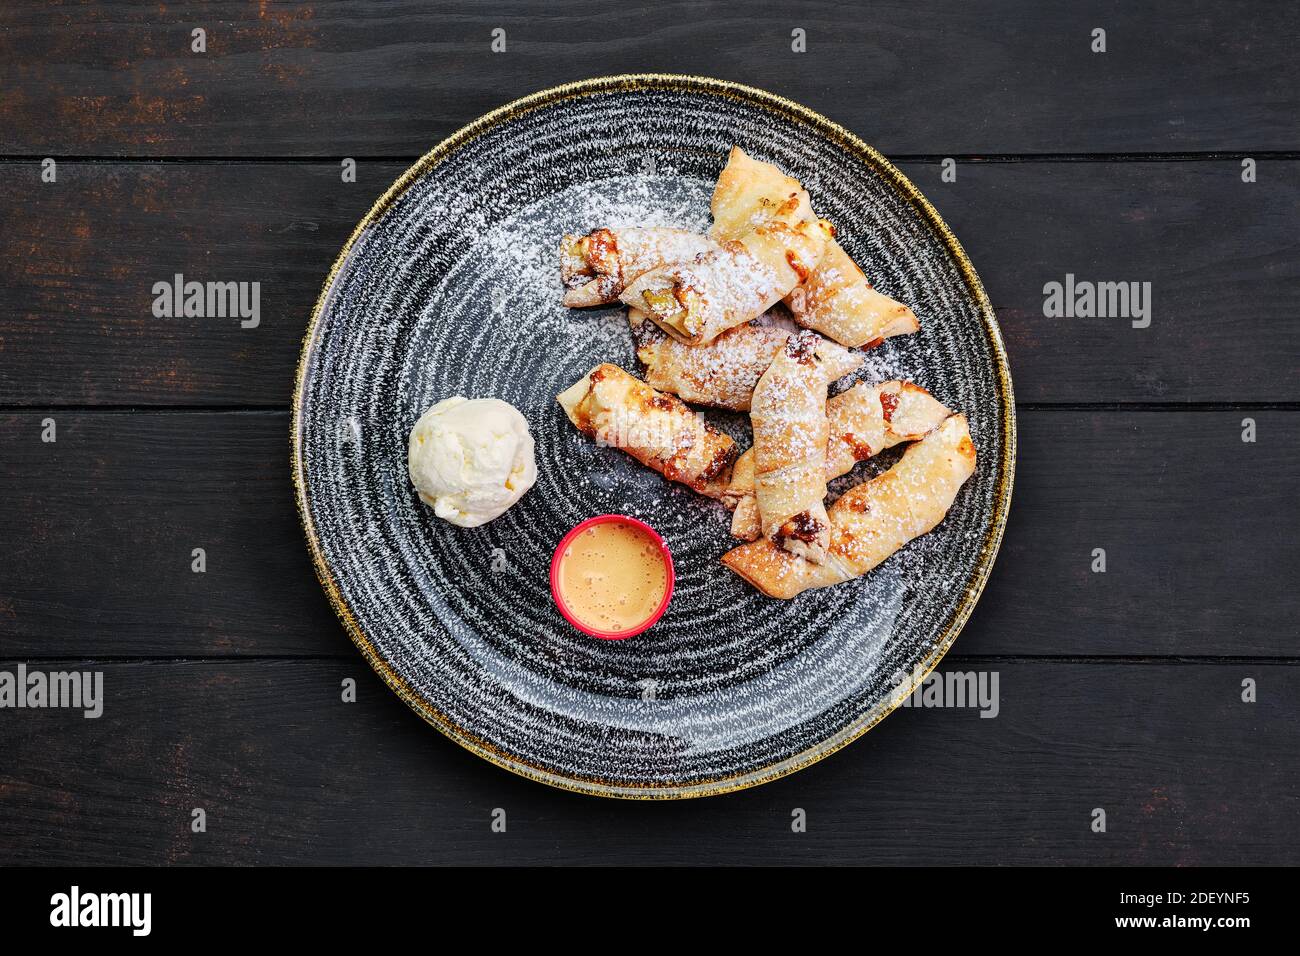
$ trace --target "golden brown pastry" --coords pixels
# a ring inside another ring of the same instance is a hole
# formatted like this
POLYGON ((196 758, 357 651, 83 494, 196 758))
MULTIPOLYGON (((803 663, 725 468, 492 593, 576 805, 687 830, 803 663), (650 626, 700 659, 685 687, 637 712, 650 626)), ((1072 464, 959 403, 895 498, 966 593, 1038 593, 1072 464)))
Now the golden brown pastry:
POLYGON ((815 353, 819 337, 806 330, 791 336, 755 386, 750 417, 754 436, 753 454, 755 499, 764 535, 779 546, 817 563, 825 559, 831 531, 823 501, 826 495, 826 465, 829 431, 826 404, 829 377, 815 353))
MULTIPOLYGON (((875 385, 859 383, 829 399, 826 406, 830 434, 826 463, 827 481, 848 473, 854 465, 900 443, 920 439, 953 413, 924 389, 910 382, 893 380, 875 385)), ((733 467, 725 501, 733 510, 732 535, 742 540, 754 540, 761 534, 761 524, 754 496, 754 458, 752 449, 740 455, 733 467)))
POLYGON ((774 165, 753 160, 739 146, 733 146, 726 164, 716 183, 711 202, 711 210, 714 222, 709 235, 720 241, 735 239, 750 231, 770 215, 770 210, 794 195, 798 201, 796 211, 799 219, 813 223, 817 221, 807 193, 797 179, 784 174, 774 165))
POLYGON ((869 349, 894 336, 916 332, 919 328, 919 320, 910 308, 875 290, 859 268, 834 239, 828 242, 823 259, 804 284, 799 285, 787 296, 786 303, 799 324, 817 331, 846 346, 869 349))
POLYGON ((560 253, 562 279, 567 290, 562 301, 568 307, 587 307, 615 302, 626 285, 647 271, 669 264, 690 261, 701 255, 719 250, 719 245, 707 237, 684 230, 668 228, 630 228, 614 230, 600 228, 584 236, 567 234, 562 238, 560 253))
POLYGON ((713 497, 722 497, 729 480, 729 469, 737 452, 733 439, 717 431, 678 398, 658 391, 613 364, 600 364, 556 398, 577 429, 600 444, 619 448, 665 477, 713 497))
POLYGON ((819 224, 802 216, 807 194, 794 194, 763 207, 761 215, 748 231, 721 244, 720 249, 687 262, 664 266, 645 272, 625 288, 620 297, 624 303, 647 313, 651 319, 680 340, 693 345, 706 344, 728 329, 757 318, 807 278, 822 257, 828 237, 819 224))
POLYGON ((723 556, 722 563, 770 597, 789 599, 808 589, 830 586, 866 574, 911 540, 929 532, 944 519, 963 483, 974 473, 976 454, 964 415, 952 415, 922 440, 910 446, 893 468, 845 493, 829 510, 833 539, 825 562, 817 564, 795 556, 765 537, 737 547, 723 556))
MULTIPOLYGON (((785 329, 770 325, 745 324, 726 331, 706 345, 689 346, 668 335, 637 309, 629 309, 629 320, 637 346, 638 357, 646 369, 645 380, 654 388, 675 394, 689 402, 748 412, 756 382, 792 334, 785 329)), ((862 366, 862 355, 822 338, 815 349, 832 381, 849 374, 862 366)))
MULTIPOLYGON (((800 284, 792 288, 785 300, 798 323, 819 332, 846 346, 871 348, 892 336, 916 332, 920 323, 911 309, 874 290, 862 272, 834 238, 831 224, 823 222, 823 229, 829 236, 818 264, 800 284)), ((710 236, 722 243, 738 237, 751 228, 751 221, 764 218, 768 209, 788 196, 792 187, 800 188, 798 182, 780 171, 776 166, 753 159, 738 147, 733 147, 715 189, 711 205, 714 218, 710 236)), ((800 206, 800 214, 815 221, 811 206, 800 206)))

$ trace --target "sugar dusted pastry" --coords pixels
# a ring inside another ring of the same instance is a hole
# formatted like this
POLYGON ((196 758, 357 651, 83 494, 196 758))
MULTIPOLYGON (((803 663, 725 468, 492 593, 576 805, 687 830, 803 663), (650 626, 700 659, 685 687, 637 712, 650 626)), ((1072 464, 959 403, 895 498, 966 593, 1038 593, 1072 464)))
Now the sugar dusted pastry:
POLYGON ((770 267, 778 276, 781 285, 793 289, 818 267, 831 234, 823 224, 805 214, 809 204, 807 193, 801 188, 780 200, 764 205, 756 214, 750 229, 729 241, 743 246, 748 253, 770 267))
POLYGON ((713 225, 706 237, 675 229, 597 229, 585 236, 565 235, 560 249, 566 306, 626 303, 645 382, 610 364, 601 364, 557 397, 574 426, 599 443, 620 448, 643 464, 732 508, 732 534, 746 542, 723 556, 723 563, 769 596, 785 598, 859 577, 941 521, 976 465, 967 423, 919 386, 899 380, 854 386, 828 400, 828 384, 862 366, 857 351, 920 328, 912 309, 878 292, 837 240, 831 223, 818 217, 801 182, 734 146, 712 194, 713 225), (853 489, 826 508, 827 481, 848 473, 856 463, 903 442, 914 442, 891 469, 853 489), (738 458, 735 443, 687 406, 685 402, 750 413, 754 446, 738 458), (772 317, 789 310, 789 321, 772 317))
MULTIPOLYGON (((776 326, 748 323, 728 330, 706 345, 687 346, 666 333, 638 309, 629 309, 629 320, 637 346, 638 359, 646 366, 646 382, 658 390, 672 393, 689 402, 740 411, 749 411, 755 384, 791 335, 788 330, 776 326)), ((815 349, 832 381, 849 374, 862 366, 862 355, 821 338, 815 349)))
MULTIPOLYGON (((829 480, 848 473, 854 465, 902 442, 919 440, 953 413, 923 388, 909 382, 894 380, 874 385, 859 383, 829 399, 826 405, 829 429, 825 476, 829 480)), ((739 456, 733 467, 725 501, 733 510, 732 535, 742 540, 755 540, 761 533, 761 523, 754 495, 754 457, 752 448, 739 456)))
POLYGON ((820 337, 806 330, 791 336, 755 387, 751 411, 754 440, 753 452, 755 497, 763 534, 780 547, 816 563, 825 559, 831 531, 823 501, 826 495, 826 466, 829 429, 826 407, 829 378, 815 351, 820 337))
POLYGON ((770 216, 770 210, 784 203, 793 195, 799 200, 795 212, 801 220, 815 224, 818 220, 812 209, 807 192, 797 180, 783 173, 774 165, 753 159, 738 146, 733 146, 725 166, 716 183, 711 202, 711 211, 714 221, 708 235, 720 242, 732 240, 745 234, 770 216))
POLYGON ((806 281, 793 289, 785 301, 799 324, 817 331, 846 346, 858 348, 873 348, 889 337, 917 332, 920 322, 911 309, 872 288, 862 271, 833 238, 828 243, 823 259, 806 281))
POLYGON ((675 264, 652 270, 631 283, 621 294, 621 301, 644 312, 657 324, 680 341, 692 345, 706 344, 729 329, 754 319, 783 297, 777 275, 738 246, 732 246, 689 263, 675 264))
POLYGON ((560 243, 561 276, 567 290, 562 301, 568 307, 587 307, 615 302, 626 285, 647 271, 669 264, 688 261, 721 248, 710 238, 689 231, 669 228, 630 228, 614 230, 599 228, 584 236, 566 234, 560 243))
MULTIPOLYGON (((823 334, 848 347, 873 347, 889 337, 915 332, 920 324, 912 310, 873 289, 865 275, 836 241, 829 223, 822 223, 828 237, 822 256, 807 278, 791 290, 785 300, 798 323, 823 334)), ((738 147, 733 147, 714 191, 711 205, 714 221, 709 235, 720 242, 736 239, 752 228, 753 221, 762 219, 773 206, 782 202, 799 183, 771 164, 755 160, 738 147)), ((815 220, 811 205, 800 205, 800 214, 815 220)))
POLYGON ((810 274, 822 257, 828 237, 817 222, 804 218, 800 196, 792 195, 763 209, 763 215, 750 230, 722 244, 720 249, 689 262, 665 266, 644 273, 624 290, 620 298, 628 305, 646 312, 652 320, 686 344, 707 344, 723 332, 758 317, 783 298, 810 274))
POLYGON ((843 494, 828 511, 833 535, 825 562, 818 564, 797 557, 765 538, 741 545, 724 555, 722 563, 770 597, 789 599, 808 589, 830 586, 864 575, 910 541, 934 529, 945 517, 962 485, 975 470, 976 454, 964 415, 952 415, 922 440, 910 446, 891 469, 843 494))
POLYGON ((721 497, 727 485, 729 469, 737 453, 734 441, 708 424, 678 398, 658 391, 613 364, 601 364, 557 397, 567 416, 580 431, 600 444, 619 448, 664 476, 710 496, 721 497))

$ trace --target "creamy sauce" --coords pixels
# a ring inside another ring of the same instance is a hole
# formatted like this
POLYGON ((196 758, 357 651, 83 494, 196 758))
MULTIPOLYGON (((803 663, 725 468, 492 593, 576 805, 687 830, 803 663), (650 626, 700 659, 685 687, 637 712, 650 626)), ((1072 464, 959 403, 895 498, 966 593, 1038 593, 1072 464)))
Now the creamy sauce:
POLYGON ((574 618, 592 630, 616 633, 634 629, 652 617, 663 601, 668 585, 668 574, 663 555, 654 540, 639 527, 612 520, 591 526, 576 536, 563 551, 558 568, 558 583, 561 599, 574 618))

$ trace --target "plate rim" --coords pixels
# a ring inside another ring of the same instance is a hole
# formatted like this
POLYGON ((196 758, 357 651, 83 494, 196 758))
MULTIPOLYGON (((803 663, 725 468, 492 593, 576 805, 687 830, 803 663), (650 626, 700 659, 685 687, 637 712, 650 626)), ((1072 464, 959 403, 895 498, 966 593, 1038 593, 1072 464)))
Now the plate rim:
POLYGON ((813 110, 783 96, 737 82, 695 75, 651 72, 600 76, 553 86, 509 102, 486 113, 446 137, 412 164, 374 203, 358 223, 330 267, 304 333, 295 375, 290 428, 290 465, 298 517, 318 581, 354 645, 390 689, 429 724, 471 753, 519 776, 560 789, 602 797, 649 800, 696 798, 740 791, 785 777, 820 761, 858 739, 901 705, 937 666, 961 632, 984 589, 1004 536, 1014 483, 1017 431, 1014 394, 1004 342, 989 298, 962 245, 932 205, 897 167, 853 132, 813 110), (931 653, 891 695, 832 736, 780 761, 736 774, 680 784, 626 785, 591 777, 561 774, 507 753, 455 723, 431 705, 382 658, 349 607, 326 561, 309 508, 303 447, 303 404, 308 368, 318 342, 321 321, 348 259, 363 245, 366 233, 414 181, 438 165, 444 158, 500 124, 556 102, 598 94, 639 90, 664 90, 712 94, 738 100, 810 126, 884 176, 918 211, 958 264, 963 280, 975 299, 994 356, 1003 452, 990 529, 982 542, 975 569, 931 653))

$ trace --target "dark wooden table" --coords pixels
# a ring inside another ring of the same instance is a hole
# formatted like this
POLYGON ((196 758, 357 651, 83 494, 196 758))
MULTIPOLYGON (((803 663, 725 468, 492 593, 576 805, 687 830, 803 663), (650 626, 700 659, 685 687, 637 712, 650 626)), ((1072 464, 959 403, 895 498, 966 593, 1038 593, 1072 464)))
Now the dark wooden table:
POLYGON ((70 710, 0 710, 0 863, 757 862, 1188 864, 1300 863, 1300 655, 1297 651, 1297 449, 1300 442, 1300 60, 1300 16, 1293 5, 1203 2, 779 3, 438 2, 70 4, 11 0, 0 6, 0 668, 102 670, 107 701, 97 721, 70 710), (901 710, 845 751, 780 782, 726 797, 666 804, 601 801, 534 785, 482 762, 430 730, 372 675, 335 620, 312 575, 294 511, 288 468, 288 403, 301 334, 327 268, 357 219, 408 163, 460 125, 513 97, 584 76, 648 70, 716 75, 783 93, 850 127, 901 165, 953 226, 985 280, 1007 340, 1019 403, 1020 451, 1011 523, 987 593, 942 669, 997 671, 1001 685, 996 720, 969 709, 901 710), (173 277, 261 283, 261 322, 153 317, 153 286, 173 277), (1065 279, 1151 282, 1153 319, 1045 317, 1044 284, 1065 279), (793 809, 807 811, 807 833, 791 832, 793 809), (342 680, 357 680, 357 702, 341 701, 342 680), (356 159, 356 183, 342 182, 340 163, 356 159), (507 832, 491 831, 493 809, 506 810, 507 832), (205 549, 206 573, 191 571, 193 549, 205 549), (206 30, 206 53, 192 51, 194 28, 206 30), (1093 832, 1093 809, 1106 810, 1106 833, 1093 832), (56 160, 57 181, 42 181, 44 158, 56 160), (193 832, 193 809, 205 809, 206 832, 193 832))

